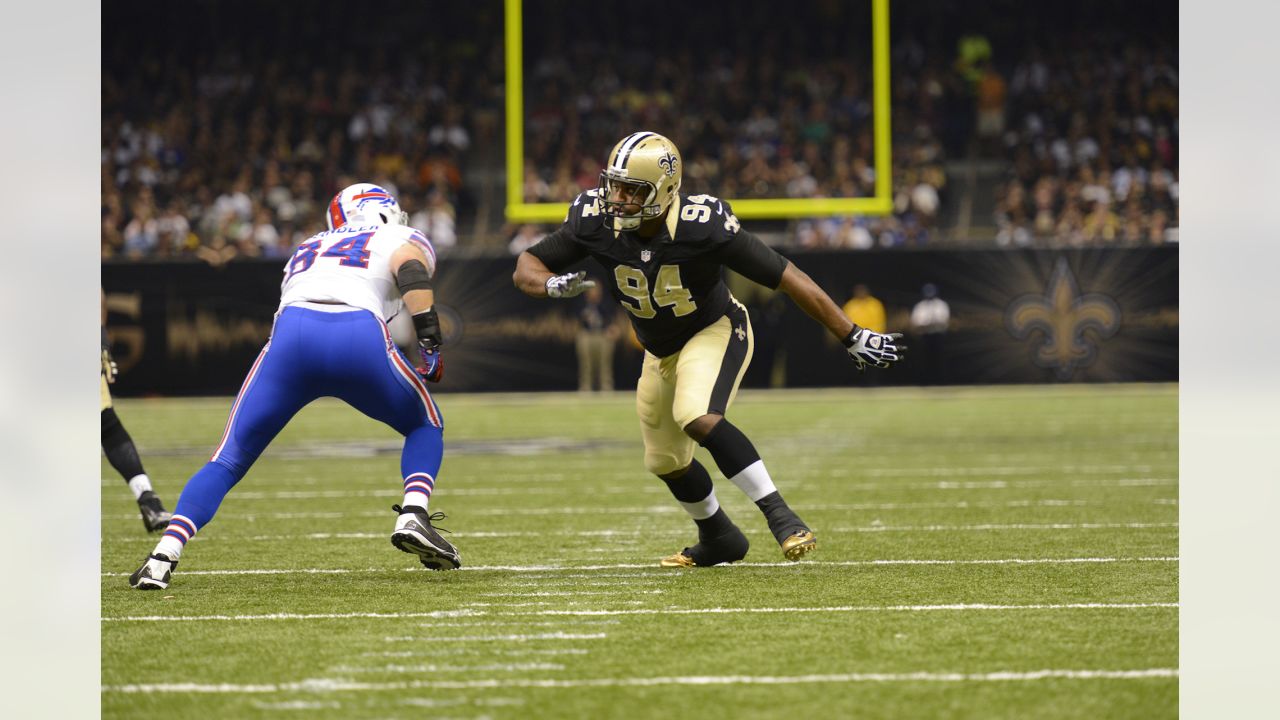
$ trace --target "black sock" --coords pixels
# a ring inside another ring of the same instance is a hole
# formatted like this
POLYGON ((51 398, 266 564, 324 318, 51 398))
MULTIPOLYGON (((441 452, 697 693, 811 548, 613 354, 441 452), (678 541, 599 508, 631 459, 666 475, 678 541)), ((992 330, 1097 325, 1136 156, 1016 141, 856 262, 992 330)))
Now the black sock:
POLYGON ((722 508, 718 508, 714 514, 707 518, 694 520, 699 530, 699 541, 710 540, 726 534, 737 528, 722 508))
POLYGON ((775 491, 755 502, 757 506, 765 516, 771 531, 779 543, 799 529, 808 529, 782 497, 779 492, 775 491))
POLYGON ((113 408, 107 408, 101 412, 102 436, 102 446, 111 465, 127 481, 145 473, 135 445, 116 415, 113 408))
POLYGON ((685 473, 679 477, 674 479, 662 478, 677 501, 687 503, 696 503, 704 500, 713 492, 713 483, 706 469, 695 459, 691 463, 685 473))
MULTIPOLYGON (((682 476, 674 479, 662 478, 675 498, 682 503, 696 503, 704 500, 713 493, 713 483, 706 469, 695 458, 682 476)), ((732 531, 736 527, 722 508, 718 508, 710 517, 693 520, 699 529, 699 541, 711 539, 732 531)))
POLYGON ((759 454, 749 439, 735 426, 723 417, 699 444, 710 452, 717 466, 726 478, 733 478, 743 470, 761 459, 759 454))

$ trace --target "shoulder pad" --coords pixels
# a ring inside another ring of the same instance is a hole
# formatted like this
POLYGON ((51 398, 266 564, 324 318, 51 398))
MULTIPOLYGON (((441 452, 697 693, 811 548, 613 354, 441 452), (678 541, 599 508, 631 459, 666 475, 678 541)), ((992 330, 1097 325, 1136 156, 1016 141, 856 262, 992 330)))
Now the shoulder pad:
POLYGON ((603 227, 604 215, 598 189, 591 189, 579 194, 569 207, 565 220, 565 224, 574 235, 586 237, 591 235, 603 227))
POLYGON ((384 237, 396 246, 403 244, 412 244, 424 252, 429 262, 428 271, 434 272, 436 261, 436 254, 432 245, 424 233, 412 227, 399 225, 385 225, 380 227, 377 233, 380 237, 384 237))
POLYGON ((709 195, 703 194, 691 196, 681 196, 680 214, 677 232, 677 241, 700 241, 716 244, 726 242, 735 236, 740 229, 740 225, 728 201, 709 195))

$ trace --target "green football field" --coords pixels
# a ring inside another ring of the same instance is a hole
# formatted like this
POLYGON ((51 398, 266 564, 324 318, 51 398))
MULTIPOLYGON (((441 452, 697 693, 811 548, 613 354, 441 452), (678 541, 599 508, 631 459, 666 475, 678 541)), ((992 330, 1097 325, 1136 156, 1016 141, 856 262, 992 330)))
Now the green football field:
MULTIPOLYGON (((820 547, 801 563, 786 563, 754 505, 720 475, 703 449, 698 458, 713 472, 720 501, 753 542, 744 563, 694 571, 659 568, 657 560, 694 542, 694 527, 659 480, 645 473, 632 395, 438 395, 446 420, 446 455, 432 504, 463 556, 463 570, 431 573, 388 542, 401 492, 398 435, 335 401, 318 402, 298 415, 190 544, 167 591, 134 592, 126 580, 158 539, 144 533, 129 490, 102 460, 102 717, 339 718, 1176 718, 1178 695, 1178 462, 1177 385, 742 392, 729 417, 755 441, 783 495, 817 533, 820 547)), ((120 401, 117 408, 168 507, 220 438, 231 398, 120 401)))

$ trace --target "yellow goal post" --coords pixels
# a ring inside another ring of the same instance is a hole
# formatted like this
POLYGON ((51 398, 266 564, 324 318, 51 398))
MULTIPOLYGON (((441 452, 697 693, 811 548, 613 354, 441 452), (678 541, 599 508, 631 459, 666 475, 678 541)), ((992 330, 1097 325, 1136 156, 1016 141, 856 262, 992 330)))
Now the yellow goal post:
MULTIPOLYGON (((889 0, 870 0, 872 16, 872 86, 875 193, 870 197, 844 198, 781 198, 729 199, 737 216, 742 219, 786 219, 850 215, 878 216, 892 213, 890 106, 889 0)), ((505 0, 505 14, 507 194, 506 217, 513 222, 560 223, 566 215, 568 203, 526 203, 523 194, 524 158, 523 38, 523 0, 505 0)))

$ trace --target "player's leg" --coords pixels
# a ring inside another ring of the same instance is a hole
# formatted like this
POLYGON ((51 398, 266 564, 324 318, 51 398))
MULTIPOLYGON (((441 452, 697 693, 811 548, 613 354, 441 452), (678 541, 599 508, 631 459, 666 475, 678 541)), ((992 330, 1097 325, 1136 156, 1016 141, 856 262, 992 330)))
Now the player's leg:
POLYGON ((593 374, 591 344, 591 339, 588 333, 580 331, 575 338, 575 349, 578 361, 578 374, 579 378, 578 389, 581 393, 591 392, 593 374))
POLYGON ((610 392, 614 390, 613 366, 614 342, 607 334, 602 333, 598 336, 599 350, 599 361, 601 372, 601 391, 610 392))
POLYGON ((705 468, 694 459, 695 444, 676 422, 671 413, 674 390, 674 357, 661 360, 646 352, 637 391, 637 408, 645 450, 645 468, 663 479, 672 494, 693 520, 698 529, 698 543, 664 559, 659 563, 665 567, 706 566, 741 560, 746 554, 750 544, 717 501, 711 479, 705 468))
POLYGON ((102 447, 111 465, 124 479, 135 497, 147 533, 163 529, 172 517, 152 488, 149 478, 144 469, 135 445, 114 410, 104 375, 101 390, 102 401, 101 420, 102 447))
POLYGON ((209 462, 193 475, 182 490, 168 526, 148 561, 130 577, 131 586, 140 589, 160 589, 167 586, 170 574, 188 541, 213 519, 222 501, 284 426, 306 404, 324 393, 311 384, 308 370, 311 354, 302 348, 296 330, 300 312, 289 308, 277 319, 271 340, 257 358, 233 403, 222 439, 209 462))
POLYGON ((456 547, 442 537, 432 522, 443 519, 443 513, 429 514, 429 501, 434 491, 443 455, 442 416, 425 383, 414 371, 406 358, 384 335, 385 327, 372 314, 362 313, 360 342, 349 343, 351 355, 346 362, 345 381, 334 394, 363 413, 390 426, 405 437, 401 460, 401 471, 404 493, 402 503, 392 507, 399 514, 390 541, 400 550, 416 555, 424 566, 432 570, 457 569, 462 563, 456 547))
POLYGON ((725 317, 692 337, 679 354, 673 415, 686 433, 709 451, 721 472, 745 493, 764 514, 770 528, 788 560, 796 560, 816 547, 816 540, 812 532, 787 504, 775 486, 763 461, 747 436, 724 417, 734 398, 753 351, 754 340, 746 310, 735 301, 725 317))

